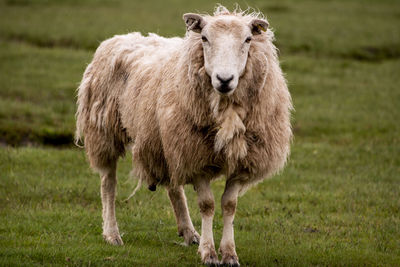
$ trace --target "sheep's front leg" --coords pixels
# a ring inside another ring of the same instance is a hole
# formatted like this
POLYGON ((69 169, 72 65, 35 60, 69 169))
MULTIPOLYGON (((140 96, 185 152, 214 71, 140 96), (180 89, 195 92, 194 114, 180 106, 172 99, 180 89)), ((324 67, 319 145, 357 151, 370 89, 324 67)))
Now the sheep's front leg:
POLYGON ((233 223, 236 209, 238 195, 240 188, 240 184, 233 182, 227 182, 225 188, 221 201, 221 205, 222 209, 224 226, 223 227, 223 234, 220 245, 219 251, 222 255, 221 264, 231 266, 240 266, 238 259, 235 248, 233 223))
POLYGON ((171 202, 175 215, 178 227, 179 236, 183 236, 186 245, 194 244, 198 244, 200 239, 199 235, 194 228, 193 224, 191 220, 188 208, 183 186, 179 186, 178 188, 173 188, 171 187, 167 188, 169 198, 171 202))
POLYGON ((214 210, 214 198, 211 189, 209 179, 200 179, 194 180, 194 185, 198 195, 198 203, 200 210, 202 221, 201 234, 199 247, 198 251, 204 264, 209 265, 218 265, 218 258, 215 249, 214 243, 212 226, 213 222, 214 210))
POLYGON ((101 194, 103 210, 102 212, 103 222, 103 236, 105 240, 109 243, 113 245, 123 245, 123 242, 120 236, 118 227, 115 215, 115 200, 117 179, 116 176, 116 164, 113 164, 101 172, 101 194))

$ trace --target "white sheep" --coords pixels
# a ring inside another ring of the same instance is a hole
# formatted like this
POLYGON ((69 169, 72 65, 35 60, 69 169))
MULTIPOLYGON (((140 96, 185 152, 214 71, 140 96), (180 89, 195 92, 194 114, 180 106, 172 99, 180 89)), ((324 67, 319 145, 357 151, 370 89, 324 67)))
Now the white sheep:
POLYGON ((212 180, 223 175, 227 183, 221 201, 224 222, 222 239, 219 248, 222 257, 221 264, 239 265, 233 234, 233 223, 238 195, 249 187, 280 170, 284 165, 288 156, 292 134, 290 122, 291 98, 279 64, 272 31, 268 29, 268 23, 260 13, 250 13, 237 10, 230 12, 222 6, 218 6, 213 16, 193 14, 183 15, 188 31, 184 38, 164 38, 154 34, 145 37, 138 33, 116 36, 103 42, 99 47, 84 74, 78 93, 77 127, 76 136, 77 141, 83 138, 90 164, 101 174, 101 193, 103 208, 103 237, 111 244, 122 245, 115 214, 116 161, 124 154, 126 146, 131 143, 136 176, 148 185, 150 190, 155 190, 157 185, 165 185, 176 216, 179 234, 183 236, 186 244, 199 243, 199 252, 205 264, 219 264, 213 240, 212 224, 214 212, 214 198, 209 184, 212 180), (192 184, 197 192, 202 219, 201 237, 196 231, 190 218, 183 187, 187 184, 192 184))

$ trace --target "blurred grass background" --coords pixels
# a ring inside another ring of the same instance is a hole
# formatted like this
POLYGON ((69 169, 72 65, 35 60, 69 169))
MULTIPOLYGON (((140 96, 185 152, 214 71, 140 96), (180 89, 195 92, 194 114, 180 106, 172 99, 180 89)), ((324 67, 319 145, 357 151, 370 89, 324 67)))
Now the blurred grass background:
MULTIPOLYGON (((245 266, 280 265, 376 265, 399 266, 400 259, 400 1, 344 0, 333 1, 303 0, 266 1, 237 1, 242 8, 252 6, 265 14, 275 32, 283 69, 286 74, 296 110, 292 117, 295 135, 290 162, 283 173, 259 185, 239 200, 238 214, 235 221, 237 249, 241 264, 245 266)), ((122 202, 135 186, 127 177, 131 167, 129 155, 121 162, 118 173, 120 177, 117 216, 126 246, 118 249, 104 244, 101 239, 101 211, 98 177, 89 170, 83 151, 72 147, 74 128, 75 92, 86 66, 101 41, 114 35, 132 31, 153 32, 166 36, 182 36, 185 31, 182 14, 188 12, 212 12, 216 3, 212 1, 155 0, 141 1, 115 0, 0 0, 0 144, 0 265, 150 265, 157 266, 200 265, 195 247, 180 247, 173 215, 165 193, 160 189, 154 194, 142 189, 129 204, 122 202)), ((188 199, 196 229, 201 225, 193 189, 188 187, 188 199)), ((216 245, 220 240, 222 222, 218 208, 215 220, 216 245)), ((223 181, 217 181, 213 187, 217 201, 223 189, 223 181)), ((232 9, 235 1, 218 1, 232 9)))
MULTIPOLYGON (((66 144, 71 143, 74 129, 75 92, 86 63, 90 62, 93 52, 101 41, 114 35, 127 33, 131 31, 152 32, 167 36, 183 35, 185 30, 181 17, 184 12, 212 12, 215 3, 211 1, 133 1, 59 0, 55 1, 41 0, 2 0, 0 6, 0 80, 1 84, 0 121, 1 141, 14 145, 24 143, 66 144)), ((398 60, 400 56, 400 10, 398 1, 286 1, 255 1, 248 4, 265 13, 276 33, 277 43, 282 55, 283 67, 287 74, 298 112, 295 117, 297 126, 322 116, 326 124, 339 117, 347 127, 357 116, 373 116, 369 121, 375 121, 374 117, 399 115, 388 111, 399 98, 398 81, 398 60), (324 110, 312 113, 315 104, 324 105, 324 110)), ((304 125, 303 129, 319 134, 311 125, 304 125)), ((234 3, 227 1, 222 3, 232 8, 234 3)), ((244 9, 247 3, 238 1, 244 9)), ((364 125, 364 120, 357 122, 364 125)))

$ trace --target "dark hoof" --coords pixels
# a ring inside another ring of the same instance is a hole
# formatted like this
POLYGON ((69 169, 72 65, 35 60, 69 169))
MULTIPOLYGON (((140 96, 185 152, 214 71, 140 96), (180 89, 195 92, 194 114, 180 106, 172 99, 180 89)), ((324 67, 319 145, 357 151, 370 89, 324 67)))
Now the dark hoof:
POLYGON ((222 259, 220 263, 220 266, 239 267, 240 265, 238 259, 239 258, 235 255, 224 255, 223 254, 222 259))
POLYGON ((215 251, 212 250, 207 253, 202 258, 203 263, 207 266, 219 266, 218 256, 217 255, 215 251))
POLYGON ((118 234, 114 234, 116 235, 103 235, 104 240, 108 243, 112 245, 119 246, 125 245, 124 244, 121 238, 118 234))
POLYGON ((195 230, 185 229, 187 230, 179 231, 178 235, 184 238, 184 242, 186 246, 188 246, 194 244, 199 244, 200 240, 200 236, 195 230))

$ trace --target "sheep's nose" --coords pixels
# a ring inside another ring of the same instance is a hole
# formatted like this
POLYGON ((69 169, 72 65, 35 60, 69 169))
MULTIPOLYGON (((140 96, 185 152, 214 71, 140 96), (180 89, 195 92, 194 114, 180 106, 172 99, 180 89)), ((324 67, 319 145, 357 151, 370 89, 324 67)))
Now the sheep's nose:
POLYGON ((217 73, 213 73, 211 81, 214 89, 219 93, 223 95, 228 95, 232 93, 236 89, 238 81, 237 80, 237 76, 233 73, 234 74, 228 72, 226 73, 223 71, 217 73))
POLYGON ((217 76, 216 76, 219 81, 220 81, 222 86, 227 86, 232 79, 233 81, 234 75, 229 76, 231 77, 225 78, 227 77, 222 77, 217 74, 217 76))

